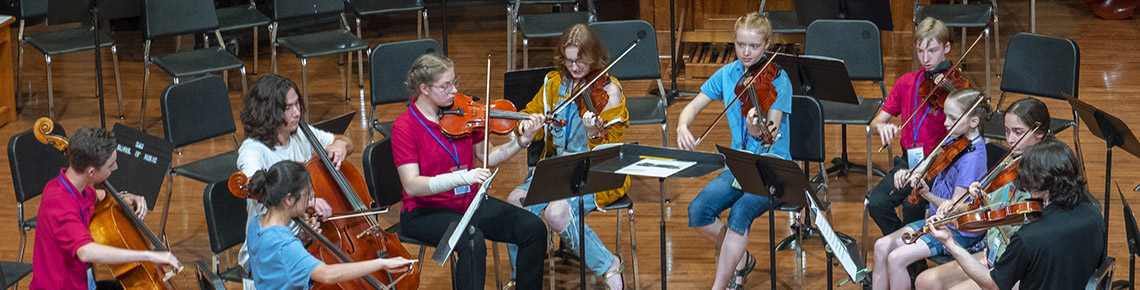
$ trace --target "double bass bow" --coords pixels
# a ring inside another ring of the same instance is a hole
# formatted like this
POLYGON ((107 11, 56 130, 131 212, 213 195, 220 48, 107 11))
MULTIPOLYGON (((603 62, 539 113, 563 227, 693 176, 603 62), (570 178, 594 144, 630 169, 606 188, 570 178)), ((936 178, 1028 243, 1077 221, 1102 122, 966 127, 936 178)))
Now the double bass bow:
MULTIPOLYGON (((124 249, 162 252, 169 251, 162 241, 156 237, 127 204, 109 181, 104 180, 102 184, 111 198, 104 198, 96 203, 89 227, 89 231, 95 243, 124 249)), ((126 289, 178 289, 171 280, 182 268, 170 270, 161 268, 152 262, 138 261, 122 264, 108 265, 116 279, 126 289)), ((36 139, 42 143, 52 146, 61 151, 67 153, 68 143, 66 137, 51 134, 55 123, 47 118, 40 118, 35 123, 33 129, 36 139)))
MULTIPOLYGON (((962 77, 961 64, 970 51, 976 46, 983 36, 988 35, 988 27, 985 32, 978 36, 968 49, 964 52, 957 62, 953 62, 949 68, 934 74, 932 81, 924 82, 919 86, 917 94, 924 96, 921 103, 915 106, 915 109, 902 124, 899 125, 895 131, 896 134, 913 119, 922 103, 927 104, 930 109, 937 110, 941 110, 949 94, 955 91, 966 88, 970 86, 969 81, 962 77)), ((880 152, 890 144, 884 144, 875 152, 880 152)))

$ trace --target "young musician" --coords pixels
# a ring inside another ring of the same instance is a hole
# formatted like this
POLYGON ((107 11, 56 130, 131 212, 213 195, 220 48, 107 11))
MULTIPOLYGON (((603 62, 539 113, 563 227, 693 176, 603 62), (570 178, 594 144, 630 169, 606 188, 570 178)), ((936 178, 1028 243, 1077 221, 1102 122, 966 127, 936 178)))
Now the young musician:
MULTIPOLYGON (((933 83, 932 77, 939 72, 948 68, 944 63, 951 47, 948 29, 942 21, 932 18, 926 18, 915 27, 915 47, 916 57, 923 68, 900 76, 885 101, 880 111, 872 122, 872 126, 879 135, 884 146, 890 146, 897 131, 903 156, 893 158, 893 169, 868 193, 866 204, 868 214, 880 229, 883 235, 893 233, 907 223, 923 219, 925 215, 925 200, 914 206, 904 202, 906 195, 890 193, 895 190, 894 181, 898 170, 912 168, 935 148, 940 138, 946 135, 946 129, 942 124, 946 116, 942 111, 933 109, 923 102, 925 96, 918 93, 918 86, 933 83), (913 114, 909 121, 901 127, 889 122, 894 116, 904 120, 913 114), (895 211, 901 203, 903 212, 901 221, 895 211)), ((908 186, 899 191, 908 192, 912 189, 908 186)))
POLYGON ((396 275, 409 270, 415 261, 399 257, 388 259, 381 258, 350 263, 326 264, 309 253, 299 238, 294 235, 290 228, 292 219, 305 217, 307 210, 315 200, 309 174, 306 168, 299 163, 288 161, 280 161, 269 168, 256 171, 247 184, 251 195, 259 195, 261 203, 268 208, 266 212, 257 216, 247 225, 246 242, 250 258, 249 263, 256 286, 262 289, 310 289, 314 283, 331 284, 360 278, 380 270, 392 272, 396 275))
MULTIPOLYGON (((986 158, 985 141, 978 130, 989 111, 988 106, 983 103, 972 111, 968 111, 975 101, 984 97, 978 91, 971 89, 963 89, 950 94, 946 100, 944 111, 946 118, 943 125, 950 131, 947 143, 951 143, 957 138, 965 138, 970 143, 948 166, 934 177, 932 184, 928 186, 922 179, 929 164, 929 160, 915 169, 913 174, 908 174, 913 170, 903 169, 897 171, 895 177, 895 189, 902 188, 908 183, 920 190, 921 197, 929 202, 929 210, 941 214, 949 210, 967 191, 971 184, 981 179, 986 172, 986 158), (963 119, 961 124, 956 128, 951 128, 959 119, 963 119)), ((874 266, 872 286, 876 289, 909 289, 911 282, 905 266, 931 256, 942 255, 947 253, 941 242, 926 234, 922 235, 915 243, 907 245, 901 240, 904 233, 912 234, 926 225, 931 220, 918 220, 876 241, 874 248, 874 266)), ((972 247, 982 240, 984 233, 955 232, 954 237, 962 244, 972 247)), ((909 196, 911 191, 901 191, 894 194, 909 196)), ((951 154, 944 151, 939 154, 951 154)))
MULTIPOLYGON (((238 150, 237 169, 247 176, 251 176, 258 171, 265 169, 281 161, 305 162, 312 158, 314 151, 308 140, 298 128, 305 109, 304 99, 298 96, 299 90, 294 82, 280 75, 270 74, 262 77, 253 84, 244 98, 240 116, 246 137, 238 150)), ((330 160, 339 167, 343 160, 353 152, 353 144, 347 136, 333 134, 309 126, 317 139, 328 153, 330 160)), ((324 199, 316 198, 310 205, 312 215, 306 219, 316 228, 316 217, 328 217, 333 210, 324 199)), ((247 225, 251 223, 257 215, 264 214, 267 208, 256 200, 248 199, 247 204, 247 225)), ((245 265, 248 258, 247 248, 244 244, 239 253, 239 263, 245 265)), ((243 283, 246 289, 253 289, 253 281, 246 279, 243 283)), ((293 232, 300 235, 300 229, 294 226, 293 232)))
MULTIPOLYGON (((439 125, 440 107, 452 107, 458 81, 452 60, 438 54, 427 54, 416 59, 408 73, 405 84, 413 96, 409 109, 399 116, 393 125, 392 138, 393 155, 404 189, 403 207, 399 219, 406 235, 433 244, 447 238, 444 234, 451 223, 458 222, 472 201, 479 186, 491 176, 491 170, 477 167, 475 158, 485 161, 486 166, 496 166, 519 151, 525 150, 541 126, 543 119, 541 115, 532 115, 518 124, 521 135, 493 148, 485 156, 484 147, 490 145, 484 138, 482 129, 465 136, 450 136, 444 133, 439 125)), ((527 211, 489 196, 481 204, 471 223, 474 228, 473 234, 466 234, 453 250, 458 253, 456 280, 459 289, 483 289, 486 269, 486 250, 485 239, 518 245, 518 289, 540 289, 546 248, 545 226, 538 217, 527 211)))
MULTIPOLYGON (((932 235, 944 242, 949 253, 953 255, 967 276, 981 289, 1011 289, 1020 283, 1020 289, 1082 289, 1104 258, 1106 250, 1104 236, 1106 229, 1099 209, 1089 195, 1084 192, 1085 181, 1081 178, 1079 162, 1067 145, 1053 137, 1027 148, 1020 161, 1018 174, 1013 182, 1016 187, 1029 192, 1032 199, 1040 199, 1045 207, 1039 220, 1024 225, 1010 237, 1010 242, 991 270, 953 240, 949 232, 940 228, 933 229, 932 235)), ((976 285, 963 285, 972 288, 976 285)))
MULTIPOLYGON (((109 198, 104 190, 96 190, 93 186, 106 180, 117 167, 116 141, 113 134, 102 129, 84 127, 77 130, 70 140, 67 156, 69 166, 61 169, 59 175, 44 186, 38 218, 38 227, 34 242, 33 275, 29 289, 96 289, 92 268, 92 264, 116 264, 145 261, 152 262, 163 268, 176 269, 181 267, 177 258, 169 252, 144 251, 124 249, 95 243, 88 228, 94 213, 96 202, 109 198)), ((124 193, 120 195, 140 219, 145 217, 147 212, 146 201, 142 196, 124 193)))
MULTIPOLYGON (((1012 155, 1016 158, 1020 158, 1025 149, 1044 140, 1054 139, 1053 135, 1048 132, 1051 120, 1048 109, 1044 103, 1034 98, 1026 97, 1011 104, 1006 111, 1004 122, 1006 142, 1011 146, 1012 155), (1035 124, 1039 124, 1038 131, 1031 133, 1035 124), (1020 140, 1020 144, 1013 145, 1020 140)), ((947 289, 951 287, 965 287, 971 285, 976 285, 965 273, 956 260, 922 272, 915 282, 915 287, 919 289, 947 289)), ((984 241, 986 245, 985 250, 974 254, 973 258, 992 269, 995 262, 1001 256, 1009 242, 1008 237, 1018 230, 1021 226, 1000 226, 987 230, 984 241)), ((1029 193, 1022 188, 1018 188, 1010 182, 994 191, 988 193, 990 204, 1014 204, 1023 202, 1029 197, 1029 193)), ((969 187, 972 193, 981 190, 981 183, 974 183, 969 187)))
MULTIPOLYGON (((608 65, 609 56, 597 35, 586 24, 578 24, 567 29, 562 35, 554 55, 554 64, 557 70, 548 73, 542 88, 521 112, 535 114, 551 112, 557 107, 567 104, 554 118, 568 121, 565 127, 547 125, 535 141, 543 142, 544 157, 569 155, 588 151, 598 145, 606 143, 621 143, 627 124, 628 115, 620 85, 614 77, 596 80, 604 85, 606 96, 593 98, 608 100, 603 108, 595 103, 598 113, 587 110, 580 113, 578 102, 567 102, 577 88, 584 86, 593 79, 593 73, 600 72, 608 65)), ((546 221, 575 254, 579 252, 578 211, 578 196, 567 199, 529 206, 529 210, 535 214, 543 213, 546 221)), ((586 224, 585 229, 585 251, 587 267, 603 278, 610 289, 623 289, 621 262, 608 250, 594 231, 586 224)), ((625 184, 621 189, 592 194, 583 196, 583 216, 623 196, 629 185, 628 177, 625 184)), ((511 193, 508 202, 521 207, 530 187, 533 176, 529 173, 526 180, 511 193)), ((514 245, 508 245, 513 258, 517 250, 514 245)), ((578 98, 589 97, 585 93, 578 98)))
MULTIPOLYGON (((698 145, 689 127, 698 112, 714 100, 722 101, 727 109, 726 117, 732 137, 731 148, 790 159, 787 115, 791 113, 792 88, 786 73, 780 69, 777 77, 771 81, 778 95, 770 109, 760 113, 755 107, 746 115, 741 114, 741 100, 733 101, 736 97, 734 87, 752 65, 769 60, 766 52, 771 34, 771 24, 767 18, 754 12, 739 18, 735 24, 735 52, 738 60, 728 64, 716 71, 701 88, 701 93, 690 102, 681 112, 677 129, 678 146, 685 150, 692 150, 698 145), (768 146, 762 145, 760 139, 762 128, 776 133, 775 143, 768 146)), ((770 209, 770 202, 766 197, 744 193, 736 183, 732 172, 727 168, 703 189, 688 206, 689 221, 688 225, 714 244, 719 250, 716 274, 712 289, 741 289, 747 276, 754 268, 756 259, 745 251, 752 221, 770 209), (731 207, 725 223, 719 220, 720 214, 731 207)))

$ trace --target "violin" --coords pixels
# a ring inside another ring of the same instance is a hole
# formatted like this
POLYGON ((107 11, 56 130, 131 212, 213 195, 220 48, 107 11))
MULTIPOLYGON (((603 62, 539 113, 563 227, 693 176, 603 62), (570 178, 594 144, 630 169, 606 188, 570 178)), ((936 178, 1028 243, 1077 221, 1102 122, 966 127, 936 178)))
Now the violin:
MULTIPOLYGON (((484 129, 500 135, 509 133, 515 129, 519 120, 526 120, 531 115, 523 113, 518 113, 513 103, 504 99, 490 101, 490 107, 489 111, 482 105, 475 102, 472 97, 463 94, 457 93, 452 107, 441 112, 439 123, 442 130, 447 134, 453 136, 466 136, 476 129, 484 129)), ((567 121, 550 118, 546 118, 544 123, 559 126, 565 126, 567 121)))
POLYGON ((921 235, 930 233, 933 228, 948 225, 954 225, 957 230, 963 232, 977 232, 984 231, 996 226, 1019 226, 1040 219, 1042 212, 1042 205, 1040 201, 1034 200, 1027 201, 993 209, 988 206, 975 209, 928 224, 913 233, 904 233, 902 237, 905 244, 913 244, 921 235))
MULTIPOLYGON (((572 92, 584 91, 584 96, 575 99, 575 103, 578 107, 580 117, 587 112, 591 112, 596 116, 600 116, 600 112, 599 108, 604 108, 608 105, 609 99, 609 95, 603 87, 611 83, 608 73, 604 71, 596 71, 588 74, 585 78, 594 80, 589 83, 576 85, 572 92)), ((595 119, 595 128, 601 129, 601 135, 605 137, 608 127, 603 125, 600 119, 595 119)))
MULTIPOLYGON (((755 107, 760 114, 765 114, 771 107, 777 98, 778 94, 772 82, 779 74, 780 67, 772 62, 775 58, 774 52, 770 52, 765 56, 766 60, 762 59, 749 67, 747 71, 737 83, 734 89, 735 96, 715 120, 696 141, 698 145, 710 132, 726 113, 728 108, 737 101, 741 101, 741 116, 748 116, 749 111, 755 107)), ((762 124, 760 134, 761 144, 766 147, 772 146, 778 136, 769 130, 767 124, 762 124)))
MULTIPOLYGON (((931 81, 923 82, 919 85, 917 94, 925 96, 921 101, 927 105, 932 110, 941 110, 944 106, 946 99, 950 93, 969 87, 969 81, 963 78, 960 65, 967 55, 978 43, 984 35, 988 35, 990 28, 985 28, 985 32, 977 38, 963 54, 957 62, 953 62, 945 61, 936 68, 938 72, 931 77, 931 81), (949 67, 946 69, 939 69, 942 67, 949 67)), ((912 120, 919 110, 916 108, 898 128, 896 134, 912 120)), ((884 144, 876 152, 880 152, 889 145, 884 144)))
MULTIPOLYGON (((169 252, 160 239, 151 232, 122 198, 120 193, 106 179, 102 184, 111 198, 104 198, 97 202, 89 225, 89 230, 94 242, 104 245, 131 250, 169 252)), ((178 289, 171 280, 182 268, 167 271, 148 261, 139 261, 109 266, 117 281, 126 289, 178 289)), ((36 139, 66 153, 68 145, 66 137, 51 134, 54 127, 53 121, 47 118, 40 118, 35 122, 33 130, 36 139)))
POLYGON ((1001 160, 987 173, 983 179, 982 186, 983 192, 994 192, 1006 184, 1013 181, 1016 177, 1019 162, 1019 158, 1015 158, 1013 154, 1014 148, 1016 148, 1029 136, 1035 133, 1041 126, 1041 122, 1035 122, 1033 128, 1018 139, 1012 146, 1001 160))
MULTIPOLYGON (((262 197, 260 193, 253 193, 248 190, 248 177, 239 171, 232 174, 227 183, 228 187, 232 194, 243 199, 248 198, 260 201, 262 197)), ((293 218, 292 221, 297 224, 308 233, 322 244, 326 249, 337 249, 340 248, 327 238, 319 233, 304 221, 298 218, 293 218)), ((371 276, 365 276, 361 278, 374 289, 390 289, 371 276)), ((341 262, 350 263, 355 261, 340 250, 331 251, 341 262)), ((408 275, 403 275, 395 279, 399 281, 408 275)))
MULTIPOLYGON (((921 168, 927 168, 922 177, 922 182, 929 182, 936 176, 954 162, 964 152, 968 152, 973 150, 972 142, 963 135, 957 137, 953 142, 947 143, 951 133, 957 130, 964 122, 971 113, 985 100, 985 96, 979 96, 965 112, 964 110, 963 117, 958 119, 948 130, 947 134, 939 143, 944 145, 937 147, 916 166, 915 169, 908 172, 905 180, 910 180, 913 176, 914 172, 921 168)), ((921 192, 919 187, 915 187, 907 199, 910 204, 918 204, 921 192)))

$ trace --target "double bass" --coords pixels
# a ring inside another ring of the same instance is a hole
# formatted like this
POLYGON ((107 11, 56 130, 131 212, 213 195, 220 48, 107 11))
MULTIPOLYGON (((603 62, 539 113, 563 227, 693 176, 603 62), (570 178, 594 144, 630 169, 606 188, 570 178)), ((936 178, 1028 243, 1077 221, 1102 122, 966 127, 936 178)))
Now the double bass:
MULTIPOLYGON (((95 243, 125 249, 143 251, 169 251, 134 212, 124 201, 117 190, 105 179, 102 184, 110 198, 104 198, 96 203, 89 226, 90 233, 95 243)), ((150 261, 139 261, 108 266, 116 279, 126 289, 146 289, 150 290, 177 289, 176 285, 170 280, 182 269, 165 270, 150 261)), ((42 143, 50 145, 63 152, 67 153, 68 143, 66 137, 51 134, 55 123, 47 118, 40 118, 35 123, 33 129, 36 139, 42 143)))

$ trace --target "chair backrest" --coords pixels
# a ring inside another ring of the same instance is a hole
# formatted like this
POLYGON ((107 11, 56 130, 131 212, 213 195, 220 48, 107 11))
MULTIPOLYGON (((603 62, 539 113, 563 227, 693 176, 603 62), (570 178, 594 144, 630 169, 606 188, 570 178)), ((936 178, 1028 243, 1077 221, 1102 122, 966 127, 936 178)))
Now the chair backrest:
MULTIPOLYGON (((35 137, 32 131, 28 130, 11 137, 8 146, 8 157, 12 179, 12 183, 17 203, 21 203, 40 195, 45 185, 59 175, 60 169, 69 165, 63 153, 51 146, 39 142, 35 137)), ((52 134, 66 135, 62 127, 56 122, 52 134)))
POLYGON ((805 39, 805 54, 830 57, 843 60, 851 80, 860 81, 882 81, 884 77, 880 32, 875 24, 866 20, 821 20, 813 21, 808 27, 805 39))
POLYGON ((540 68, 533 68, 506 72, 503 77, 504 87, 504 98, 512 102, 518 110, 526 106, 542 88, 546 74, 555 68, 549 67, 542 67, 540 68))
POLYGON ((636 47, 610 70, 609 74, 621 81, 632 80, 661 79, 661 66, 658 54, 656 31, 646 20, 626 20, 624 21, 611 21, 595 22, 588 24, 595 31, 610 55, 611 63, 623 53, 635 39, 641 38, 636 47))
POLYGON ((1104 290, 1113 289, 1112 285, 1113 283, 1112 278, 1115 267, 1114 263, 1116 258, 1112 257, 1105 257, 1104 261, 1101 264, 1093 273, 1089 279, 1085 289, 1088 290, 1104 290))
POLYGON ((377 142, 369 145, 364 149, 362 164, 364 171, 365 180, 375 202, 375 206, 383 207, 390 206, 400 201, 403 196, 403 186, 396 168, 391 145, 391 138, 387 137, 377 142))
POLYGON ((1064 100, 1062 93, 1068 94, 1077 99, 1078 95, 1080 56, 1079 49, 1076 42, 1070 39, 1058 38, 1022 32, 1011 37, 1008 43, 1000 87, 1002 92, 1008 92, 1064 100))
POLYGON ((218 29, 218 19, 213 0, 146 0, 144 9, 143 22, 143 35, 145 39, 151 39, 163 36, 199 33, 218 29))
POLYGON ((46 16, 48 12, 48 0, 8 0, 0 4, 0 13, 7 15, 12 15, 18 19, 31 21, 34 18, 38 18, 46 16))
POLYGON ((370 79, 370 93, 372 106, 402 102, 407 102, 411 96, 404 84, 407 73, 416 59, 422 55, 432 53, 444 53, 442 46, 434 39, 427 38, 421 39, 383 43, 378 45, 371 50, 370 57, 371 70, 370 79))
POLYGON ((793 96, 792 103, 792 114, 784 117, 789 119, 789 124, 790 144, 794 144, 789 149, 792 160, 815 162, 821 162, 825 161, 824 124, 823 125, 824 116, 819 101, 814 98, 805 96, 793 96))
POLYGON ((1125 226, 1128 247, 1129 249, 1130 255, 1135 255, 1140 256, 1140 230, 1137 225, 1134 213, 1126 200, 1122 198, 1123 210, 1123 215, 1125 226))
POLYGON ((302 18, 314 18, 341 13, 345 11, 344 1, 314 0, 272 0, 272 5, 264 5, 258 7, 266 7, 268 11, 262 11, 268 16, 276 22, 294 20, 302 18))
POLYGON ((987 169, 992 168, 1005 156, 1009 149, 1003 145, 997 142, 986 143, 986 152, 987 154, 986 159, 987 169))
MULTIPOLYGON (((87 25, 91 24, 91 14, 89 9, 90 1, 58 0, 44 0, 47 4, 48 24, 53 25, 76 23, 83 23, 87 25)), ((98 15, 100 20, 109 20, 142 16, 143 0, 123 0, 105 1, 99 1, 99 11, 98 15)))
POLYGON ((242 243, 245 241, 247 212, 246 207, 246 200, 233 195, 227 185, 228 180, 220 182, 208 184, 203 193, 203 203, 210 242, 211 251, 216 254, 242 243))
POLYGON ((227 134, 236 133, 236 126, 231 107, 227 88, 224 82, 219 76, 213 75, 178 84, 172 84, 164 89, 161 98, 161 107, 165 139, 173 144, 175 148, 227 134))

